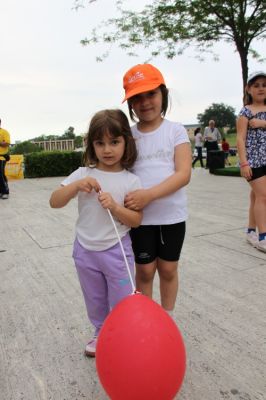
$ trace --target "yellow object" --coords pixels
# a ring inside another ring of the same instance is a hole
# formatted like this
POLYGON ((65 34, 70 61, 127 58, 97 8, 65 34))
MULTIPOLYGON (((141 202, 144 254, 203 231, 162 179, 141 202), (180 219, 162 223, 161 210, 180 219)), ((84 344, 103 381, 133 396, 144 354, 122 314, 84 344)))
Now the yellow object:
MULTIPOLYGON (((0 143, 4 142, 5 143, 9 145, 10 145, 10 137, 9 132, 2 128, 0 128, 0 143)), ((9 149, 9 146, 4 147, 0 145, 0 156, 8 153, 9 149)))
POLYGON ((7 176, 8 180, 11 179, 23 179, 24 177, 24 159, 23 155, 10 155, 10 160, 6 163, 5 170, 5 175, 7 176))

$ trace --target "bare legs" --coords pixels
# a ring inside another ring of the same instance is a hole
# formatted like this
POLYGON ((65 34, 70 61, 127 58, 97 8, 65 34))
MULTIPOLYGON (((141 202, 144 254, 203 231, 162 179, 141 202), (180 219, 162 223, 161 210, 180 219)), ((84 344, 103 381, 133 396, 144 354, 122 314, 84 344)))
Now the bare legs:
POLYGON ((254 211, 255 201, 255 194, 253 190, 251 188, 250 194, 250 198, 249 215, 248 224, 248 228, 257 230, 256 229, 256 223, 254 211))
POLYGON ((266 232, 266 176, 261 176, 263 177, 258 178, 253 181, 250 182, 250 184, 254 193, 255 197, 254 208, 254 214, 255 220, 257 223, 257 225, 259 233, 263 233, 266 232))
POLYGON ((160 286, 161 304, 163 308, 167 311, 172 311, 174 308, 176 300, 178 288, 178 268, 177 270, 178 263, 174 262, 166 261, 159 258, 153 262, 148 264, 136 264, 136 280, 137 288, 140 292, 149 297, 152 298, 153 286, 153 280, 157 269, 160 279, 160 286))

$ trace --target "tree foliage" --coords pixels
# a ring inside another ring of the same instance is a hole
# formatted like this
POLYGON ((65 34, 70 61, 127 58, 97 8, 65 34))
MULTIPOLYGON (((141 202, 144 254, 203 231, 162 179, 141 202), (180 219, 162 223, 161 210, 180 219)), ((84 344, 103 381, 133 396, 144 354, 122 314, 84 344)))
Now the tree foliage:
POLYGON ((45 141, 56 140, 61 140, 74 139, 74 147, 77 148, 82 148, 83 146, 83 140, 84 136, 80 135, 75 135, 74 131, 74 127, 70 127, 61 135, 56 135, 52 134, 46 135, 41 135, 30 140, 24 141, 15 145, 11 147, 10 152, 12 154, 26 154, 43 151, 43 149, 38 145, 31 142, 45 141))
POLYGON ((35 144, 30 141, 24 141, 15 145, 10 148, 10 154, 27 154, 37 152, 43 151, 42 150, 39 146, 35 144))
MULTIPOLYGON (((266 0, 155 0, 144 6, 140 12, 123 9, 124 0, 116 0, 117 17, 108 19, 92 30, 89 37, 80 41, 84 45, 101 43, 116 44, 130 55, 134 55, 138 46, 149 48, 151 57, 163 54, 170 59, 183 53, 186 48, 193 46, 198 52, 199 57, 206 51, 212 52, 214 44, 223 41, 233 44, 240 57, 242 70, 243 90, 247 81, 248 71, 248 56, 251 55, 261 61, 261 57, 251 45, 254 40, 264 40, 266 36, 266 0)), ((92 0, 74 0, 77 8, 83 6, 88 1, 92 4, 92 0)), ((109 52, 97 58, 100 62, 109 52)))
POLYGON ((63 139, 73 139, 75 138, 74 127, 70 126, 64 133, 60 138, 63 139))
POLYGON ((214 120, 216 124, 217 127, 222 128, 227 127, 231 128, 235 127, 236 119, 235 110, 233 107, 226 105, 223 103, 214 103, 209 107, 202 113, 197 115, 198 122, 203 126, 208 126, 209 120, 214 120))

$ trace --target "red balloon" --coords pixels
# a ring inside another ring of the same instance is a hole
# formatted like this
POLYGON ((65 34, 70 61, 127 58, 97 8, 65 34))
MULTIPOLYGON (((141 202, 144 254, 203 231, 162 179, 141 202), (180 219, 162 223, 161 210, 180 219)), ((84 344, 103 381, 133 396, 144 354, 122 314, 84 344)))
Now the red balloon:
POLYGON ((157 303, 142 294, 134 294, 119 302, 106 319, 98 338, 96 353, 96 365, 98 374, 103 387, 112 400, 172 400, 180 389, 185 374, 186 360, 185 348, 182 337, 178 328, 170 316, 157 303))

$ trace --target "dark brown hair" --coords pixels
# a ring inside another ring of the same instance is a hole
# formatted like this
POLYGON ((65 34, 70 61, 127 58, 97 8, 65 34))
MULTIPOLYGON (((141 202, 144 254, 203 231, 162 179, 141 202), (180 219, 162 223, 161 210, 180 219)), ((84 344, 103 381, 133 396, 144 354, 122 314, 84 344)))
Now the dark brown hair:
POLYGON ((118 109, 106 109, 96 113, 91 120, 87 135, 86 135, 84 140, 86 148, 84 154, 83 161, 85 166, 89 166, 97 164, 97 159, 94 148, 93 142, 97 140, 101 140, 105 134, 115 137, 123 136, 125 143, 125 150, 121 162, 121 166, 127 169, 132 167, 137 157, 137 153, 135 141, 132 134, 128 119, 125 113, 118 109))
MULTIPOLYGON (((244 105, 249 105, 253 103, 253 101, 252 96, 248 93, 247 89, 251 87, 255 82, 258 78, 264 77, 263 75, 259 76, 258 74, 257 76, 250 80, 247 84, 245 89, 244 100, 244 105)), ((266 104, 266 97, 264 100, 264 104, 266 104)))
MULTIPOLYGON (((164 84, 161 84, 159 87, 161 91, 162 95, 162 108, 161 113, 163 117, 165 116, 168 108, 169 98, 169 91, 164 84)), ((132 103, 135 96, 132 96, 134 97, 128 99, 127 104, 128 102, 128 108, 130 117, 132 121, 137 122, 137 119, 132 107, 132 103)), ((153 90, 149 90, 149 92, 151 91, 153 90)))

